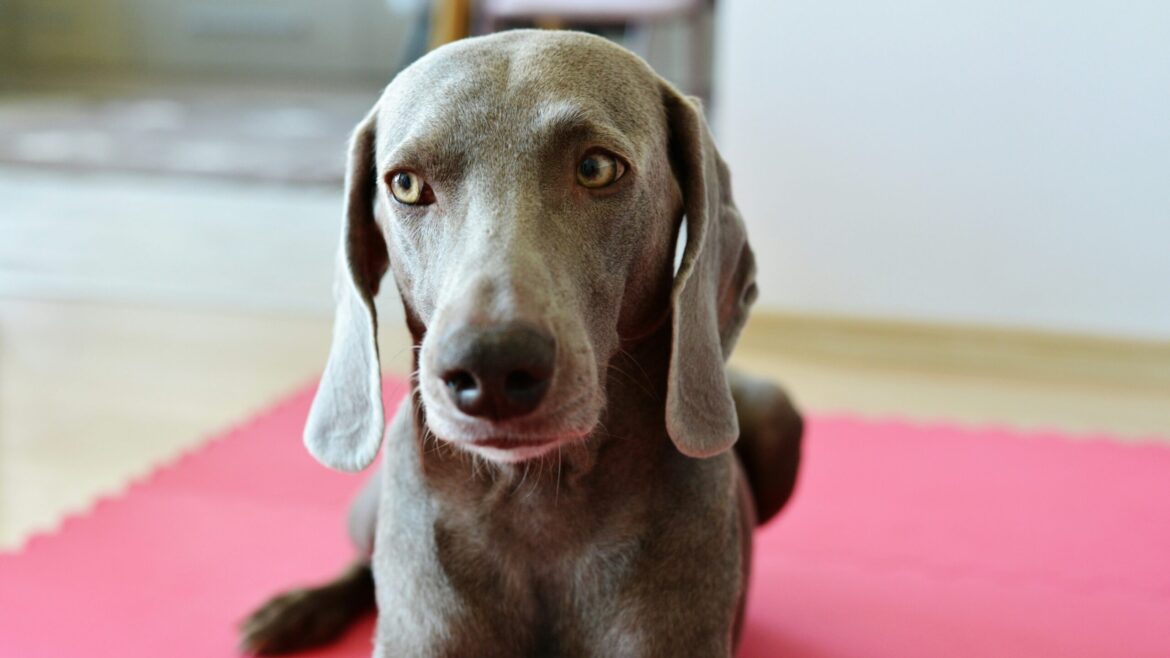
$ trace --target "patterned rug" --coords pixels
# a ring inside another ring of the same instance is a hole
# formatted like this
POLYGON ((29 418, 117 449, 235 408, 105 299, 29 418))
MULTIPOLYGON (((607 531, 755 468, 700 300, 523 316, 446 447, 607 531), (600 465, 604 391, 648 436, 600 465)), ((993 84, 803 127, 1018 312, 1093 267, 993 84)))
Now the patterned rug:
POLYGON ((377 98, 380 90, 373 84, 367 89, 315 87, 245 87, 238 84, 197 84, 185 85, 112 84, 108 85, 44 85, 4 90, 0 95, 0 163, 53 168, 68 171, 115 171, 154 174, 193 175, 237 180, 338 186, 343 178, 345 144, 351 130, 377 98))

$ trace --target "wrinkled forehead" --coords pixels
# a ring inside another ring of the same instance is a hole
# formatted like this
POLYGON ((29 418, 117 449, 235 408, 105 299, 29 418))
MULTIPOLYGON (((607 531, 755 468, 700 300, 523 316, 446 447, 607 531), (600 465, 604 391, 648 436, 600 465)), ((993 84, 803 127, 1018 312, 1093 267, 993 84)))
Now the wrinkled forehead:
POLYGON ((541 147, 551 139, 571 133, 586 133, 637 161, 661 147, 665 122, 659 78, 646 64, 632 54, 603 39, 586 34, 537 31, 520 31, 461 41, 429 54, 401 73, 385 91, 378 109, 378 151, 381 162, 423 153, 433 157, 441 154, 446 165, 458 166, 457 159, 487 149, 519 152, 541 147))

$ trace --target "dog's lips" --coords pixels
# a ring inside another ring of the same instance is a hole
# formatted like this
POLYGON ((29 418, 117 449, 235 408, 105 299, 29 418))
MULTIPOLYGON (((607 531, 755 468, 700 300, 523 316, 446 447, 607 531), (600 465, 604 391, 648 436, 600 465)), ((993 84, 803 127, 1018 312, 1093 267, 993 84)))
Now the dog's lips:
POLYGON ((552 437, 536 439, 499 437, 456 442, 466 449, 488 460, 503 463, 517 463, 541 457, 551 452, 572 439, 572 437, 552 437))
POLYGON ((557 441, 557 439, 525 439, 515 438, 499 437, 470 441, 474 445, 480 447, 490 448, 498 450, 508 450, 537 447, 557 441))

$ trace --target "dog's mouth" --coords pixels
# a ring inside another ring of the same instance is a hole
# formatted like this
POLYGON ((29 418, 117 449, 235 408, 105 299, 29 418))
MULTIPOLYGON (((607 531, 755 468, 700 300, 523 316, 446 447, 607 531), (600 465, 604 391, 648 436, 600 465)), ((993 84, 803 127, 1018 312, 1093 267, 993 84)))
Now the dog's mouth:
POLYGON ((488 460, 505 463, 516 463, 538 458, 550 453, 562 446, 582 437, 573 435, 541 438, 496 437, 456 442, 461 447, 488 460))
POLYGON ((565 415, 557 414, 555 420, 544 417, 530 419, 526 422, 500 423, 468 420, 443 409, 438 409, 428 415, 427 421, 434 435, 462 449, 493 461, 516 462, 536 458, 569 444, 582 440, 591 434, 595 425, 594 414, 588 409, 577 409, 565 415))
POLYGON ((501 450, 513 450, 529 448, 541 446, 557 441, 556 439, 525 439, 502 437, 471 441, 471 443, 477 447, 501 450))

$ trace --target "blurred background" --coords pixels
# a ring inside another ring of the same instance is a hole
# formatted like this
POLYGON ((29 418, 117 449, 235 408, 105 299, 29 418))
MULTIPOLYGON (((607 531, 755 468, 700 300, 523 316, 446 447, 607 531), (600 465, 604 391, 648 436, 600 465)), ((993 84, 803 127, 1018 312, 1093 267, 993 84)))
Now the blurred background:
MULTIPOLYGON (((628 0, 0 0, 0 550, 87 504, 318 376, 325 362, 331 323, 331 278, 340 214, 345 139, 394 73, 437 44, 510 26, 586 29, 623 42, 681 87, 704 98, 760 262, 761 300, 734 359, 743 368, 781 379, 808 410, 1111 434, 1117 440, 1148 441, 1170 438, 1170 5, 1156 0, 974 1, 628 0)), ((410 367, 397 301, 384 294, 382 350, 387 371, 403 373, 410 367)))

